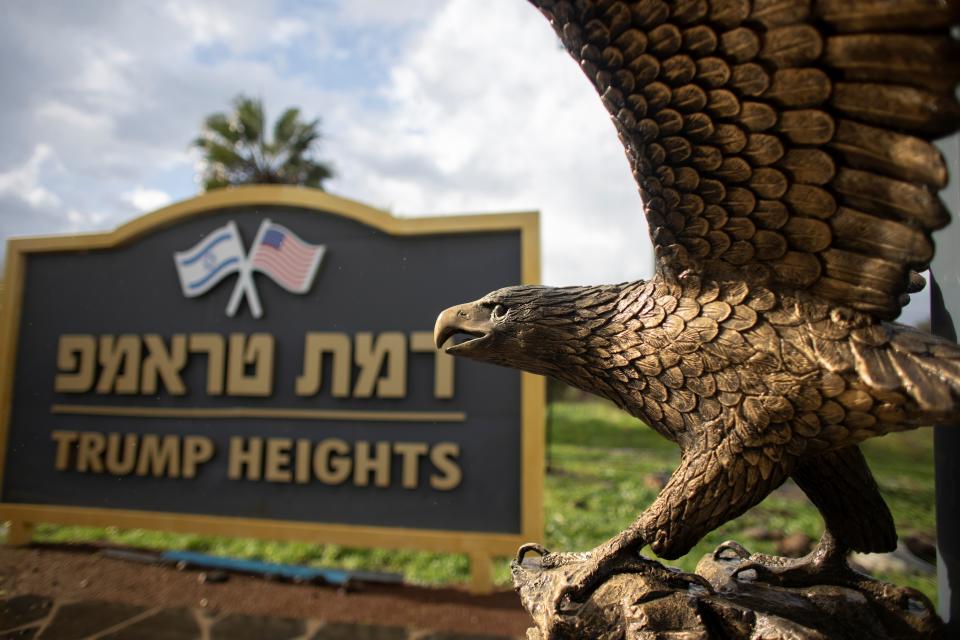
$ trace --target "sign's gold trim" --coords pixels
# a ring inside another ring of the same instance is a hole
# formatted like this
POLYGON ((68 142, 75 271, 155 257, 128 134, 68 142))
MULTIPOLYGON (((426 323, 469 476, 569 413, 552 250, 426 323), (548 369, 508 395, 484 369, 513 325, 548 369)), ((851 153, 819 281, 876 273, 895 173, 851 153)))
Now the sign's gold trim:
MULTIPOLYGON (((536 247, 535 264, 524 264, 536 272, 534 278, 539 281, 539 232, 538 213, 532 212, 399 218, 361 203, 304 187, 272 185, 256 185, 220 189, 188 200, 182 201, 135 219, 108 233, 79 234, 64 236, 23 237, 8 240, 23 251, 57 251, 106 249, 124 245, 142 235, 195 216, 212 213, 225 208, 248 206, 291 206, 331 213, 374 227, 391 235, 404 236, 468 233, 517 229, 526 232, 534 232, 536 247)), ((527 249, 534 247, 524 246, 524 262, 529 261, 527 249)))
POLYGON ((158 418, 187 418, 191 417, 219 419, 224 418, 267 418, 334 421, 407 422, 465 422, 466 412, 331 410, 320 410, 287 408, 245 407, 198 408, 93 405, 53 404, 50 413, 59 414, 158 418))
MULTIPOLYGON (((410 218, 398 218, 363 204, 307 188, 272 185, 259 185, 222 189, 169 206, 136 219, 108 233, 10 239, 8 243, 0 309, 0 479, 2 483, 6 451, 27 254, 31 253, 85 251, 114 248, 132 242, 141 236, 184 220, 231 207, 254 206, 295 206, 348 218, 396 236, 435 235, 520 230, 522 251, 521 284, 537 284, 540 279, 540 243, 539 220, 537 212, 410 218)), ((522 373, 522 452, 521 531, 516 534, 423 530, 250 519, 112 509, 0 503, 0 518, 23 522, 40 522, 153 529, 221 535, 304 540, 358 547, 416 548, 481 555, 510 555, 520 543, 543 540, 543 515, 545 384, 543 377, 522 373)))

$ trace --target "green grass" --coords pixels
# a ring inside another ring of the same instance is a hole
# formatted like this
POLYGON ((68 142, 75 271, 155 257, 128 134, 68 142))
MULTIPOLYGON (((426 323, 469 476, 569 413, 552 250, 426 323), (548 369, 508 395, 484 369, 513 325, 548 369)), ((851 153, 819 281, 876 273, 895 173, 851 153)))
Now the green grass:
MULTIPOLYGON (((589 549, 625 528, 659 493, 653 481, 673 471, 680 457, 677 448, 640 422, 610 406, 599 403, 559 403, 551 406, 549 461, 551 471, 547 479, 546 506, 546 538, 548 548, 559 550, 589 549)), ((932 429, 922 429, 865 441, 863 448, 895 520, 900 535, 919 534, 933 535, 936 529, 932 429)), ((775 553, 775 542, 747 538, 743 531, 758 528, 790 534, 799 532, 818 540, 824 526, 818 512, 795 487, 774 492, 746 514, 708 534, 690 553, 671 564, 692 572, 700 558, 725 540, 736 539, 753 552, 775 553)), ((936 602, 936 578, 918 575, 879 575, 900 585, 915 587, 936 602)))
MULTIPOLYGON (((587 550, 597 545, 627 526, 658 494, 656 481, 671 473, 678 459, 678 449, 636 420, 604 403, 555 403, 550 407, 548 462, 545 503, 545 545, 553 550, 587 550)), ((332 545, 316 545, 130 530, 42 525, 34 536, 38 542, 80 542, 105 541, 150 549, 184 549, 220 555, 306 565, 401 572, 409 582, 434 585, 461 583, 468 578, 469 564, 464 556, 410 551, 358 550, 332 545)), ((932 432, 926 429, 874 439, 863 446, 902 536, 913 533, 933 534, 935 528, 932 432)), ((758 527, 819 538, 823 524, 815 508, 795 489, 779 490, 747 513, 708 535, 688 555, 670 564, 692 571, 701 557, 726 539, 736 539, 753 551, 774 553, 774 542, 745 538, 744 531, 758 527)), ((935 579, 922 576, 890 575, 880 577, 917 588, 935 600, 935 579)), ((499 584, 509 585, 507 561, 498 562, 494 573, 499 584)))

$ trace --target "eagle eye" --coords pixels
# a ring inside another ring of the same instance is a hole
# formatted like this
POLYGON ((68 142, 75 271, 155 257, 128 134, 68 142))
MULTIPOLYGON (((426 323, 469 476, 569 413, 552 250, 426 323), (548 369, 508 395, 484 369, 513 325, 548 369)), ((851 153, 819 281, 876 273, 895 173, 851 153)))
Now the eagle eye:
POLYGON ((499 320, 506 316, 508 309, 507 307, 501 304, 496 304, 493 308, 491 312, 491 318, 494 320, 499 320))

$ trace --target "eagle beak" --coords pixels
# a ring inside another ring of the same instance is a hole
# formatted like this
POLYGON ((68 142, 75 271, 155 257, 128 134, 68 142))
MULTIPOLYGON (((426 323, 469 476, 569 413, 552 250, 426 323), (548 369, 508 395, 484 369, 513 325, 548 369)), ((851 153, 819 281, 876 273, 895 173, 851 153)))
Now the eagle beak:
POLYGON ((446 347, 446 353, 454 354, 469 349, 469 345, 473 345, 489 335, 492 329, 492 323, 489 310, 485 309, 475 302, 447 308, 439 315, 435 325, 434 338, 437 348, 441 349, 448 340, 458 334, 466 334, 473 337, 468 341, 446 347))

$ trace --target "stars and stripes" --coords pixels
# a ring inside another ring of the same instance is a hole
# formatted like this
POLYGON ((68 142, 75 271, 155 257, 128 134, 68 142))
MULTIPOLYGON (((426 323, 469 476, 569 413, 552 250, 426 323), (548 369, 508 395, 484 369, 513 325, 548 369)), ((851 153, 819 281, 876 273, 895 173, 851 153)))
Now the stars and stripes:
POLYGON ((306 243, 285 227, 265 220, 258 236, 259 240, 253 248, 251 260, 251 269, 265 274, 286 290, 295 293, 306 293, 310 288, 325 250, 325 246, 306 243))

